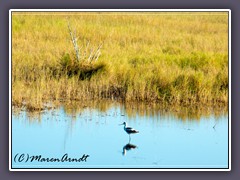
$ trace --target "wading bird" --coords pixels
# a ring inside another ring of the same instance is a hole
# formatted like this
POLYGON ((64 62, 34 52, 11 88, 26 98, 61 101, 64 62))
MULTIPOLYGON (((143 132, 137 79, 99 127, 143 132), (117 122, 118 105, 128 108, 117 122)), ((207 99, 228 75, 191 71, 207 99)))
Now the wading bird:
POLYGON ((124 125, 124 129, 129 136, 129 143, 131 139, 130 134, 133 134, 138 133, 140 132, 130 127, 127 127, 127 123, 126 122, 122 122, 124 123, 119 125, 124 125))

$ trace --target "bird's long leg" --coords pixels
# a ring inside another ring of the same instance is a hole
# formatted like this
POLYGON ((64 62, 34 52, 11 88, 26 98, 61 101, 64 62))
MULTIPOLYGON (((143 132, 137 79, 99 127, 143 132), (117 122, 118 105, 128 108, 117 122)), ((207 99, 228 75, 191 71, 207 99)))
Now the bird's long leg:
POLYGON ((129 144, 131 140, 130 134, 129 135, 129 144))

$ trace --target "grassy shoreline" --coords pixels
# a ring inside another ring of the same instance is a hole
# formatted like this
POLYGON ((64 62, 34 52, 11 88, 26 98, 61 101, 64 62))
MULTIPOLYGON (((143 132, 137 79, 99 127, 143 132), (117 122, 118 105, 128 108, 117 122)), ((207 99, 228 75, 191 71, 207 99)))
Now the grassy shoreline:
POLYGON ((110 16, 101 14, 75 15, 68 14, 68 19, 77 36, 81 59, 76 61, 74 48, 69 35, 67 19, 65 15, 55 13, 47 16, 16 13, 12 18, 12 102, 14 106, 26 106, 30 110, 41 110, 45 104, 54 101, 76 101, 110 99, 128 102, 136 102, 159 103, 183 106, 205 105, 210 106, 228 106, 228 18, 227 13, 218 14, 208 13, 186 14, 182 16, 174 13, 165 15, 151 14, 139 16, 114 14, 110 16))
POLYGON ((217 119, 222 116, 228 116, 228 107, 224 106, 210 106, 212 107, 202 105, 182 106, 172 105, 168 104, 150 103, 148 104, 144 102, 129 102, 113 101, 108 99, 108 100, 85 101, 79 102, 75 101, 63 102, 52 102, 54 105, 54 109, 52 104, 46 104, 45 109, 41 110, 29 110, 25 107, 19 107, 13 106, 13 114, 17 116, 18 115, 23 112, 26 112, 29 119, 34 121, 37 120, 41 123, 41 116, 48 111, 55 112, 59 110, 59 109, 63 109, 65 113, 75 119, 80 115, 89 110, 94 111, 105 114, 106 116, 110 115, 107 112, 112 109, 119 108, 122 113, 117 115, 125 117, 126 116, 131 119, 136 119, 134 118, 141 116, 141 117, 148 116, 146 117, 155 116, 162 116, 160 117, 167 116, 165 117, 173 116, 177 119, 182 121, 195 120, 199 120, 204 117, 206 118, 213 116, 217 119))

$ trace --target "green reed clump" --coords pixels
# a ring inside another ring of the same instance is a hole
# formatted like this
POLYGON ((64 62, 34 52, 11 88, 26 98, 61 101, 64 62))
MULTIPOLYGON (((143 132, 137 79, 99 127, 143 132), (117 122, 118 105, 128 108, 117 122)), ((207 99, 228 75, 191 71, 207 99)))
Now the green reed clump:
POLYGON ((91 63, 84 61, 77 61, 71 58, 69 54, 68 53, 63 55, 59 62, 60 65, 59 70, 61 73, 61 75, 65 75, 70 78, 70 77, 77 76, 79 79, 80 80, 90 79, 93 75, 101 72, 105 70, 106 68, 106 64, 103 62, 97 62, 91 63))
POLYGON ((189 67, 197 71, 198 70, 203 68, 211 63, 211 61, 210 63, 208 59, 209 57, 209 56, 201 52, 195 52, 193 53, 192 53, 188 56, 181 58, 180 58, 178 63, 179 65, 182 69, 186 68, 190 68, 189 67))
POLYGON ((219 72, 216 77, 213 87, 213 88, 218 90, 221 91, 228 91, 228 84, 229 86, 228 81, 228 76, 226 72, 227 71, 223 72, 225 71, 221 72, 219 72))

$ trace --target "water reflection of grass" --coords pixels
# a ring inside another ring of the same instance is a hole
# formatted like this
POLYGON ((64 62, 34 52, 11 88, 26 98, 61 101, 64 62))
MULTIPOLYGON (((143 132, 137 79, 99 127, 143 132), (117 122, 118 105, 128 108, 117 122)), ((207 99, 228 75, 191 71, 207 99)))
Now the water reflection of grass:
MULTIPOLYGON (((87 110, 91 110, 87 112, 91 113, 90 111, 97 111, 100 115, 113 117, 118 116, 123 116, 129 120, 138 118, 143 117, 160 117, 162 118, 171 116, 176 119, 184 121, 193 120, 199 120, 203 117, 207 118, 213 115, 217 118, 224 115, 227 115, 228 111, 227 107, 223 106, 210 107, 204 106, 194 106, 188 107, 168 105, 163 106, 159 104, 133 103, 135 102, 129 103, 120 102, 112 101, 86 101, 80 104, 75 102, 69 103, 65 103, 57 104, 55 109, 50 110, 53 117, 58 110, 58 109, 63 108, 65 114, 72 118, 73 120, 77 120, 79 116, 83 115, 83 117, 91 114, 85 114, 87 110), (108 111, 113 108, 120 108, 121 114, 114 114, 114 112, 110 113, 108 111)), ((40 112, 35 112, 26 111, 28 118, 32 121, 41 121, 41 114, 50 111, 48 110, 40 112)), ((15 107, 14 113, 15 117, 21 114, 21 111, 25 111, 15 107)))
POLYGON ((70 16, 69 20, 78 37, 78 44, 81 49, 81 62, 76 62, 75 52, 69 36, 69 31, 67 27, 66 15, 54 13, 54 15, 24 15, 20 13, 13 13, 12 20, 12 101, 15 106, 25 105, 30 111, 41 110, 46 102, 66 100, 82 102, 87 99, 119 99, 129 102, 133 101, 144 102, 166 103, 174 105, 186 105, 190 106, 198 104, 217 105, 222 104, 226 106, 228 101, 228 13, 220 13, 216 14, 204 12, 180 15, 173 14, 157 15, 143 15, 139 16, 112 14, 111 16, 98 14, 78 15, 70 16), (91 63, 85 63, 92 58, 96 60, 91 63))

